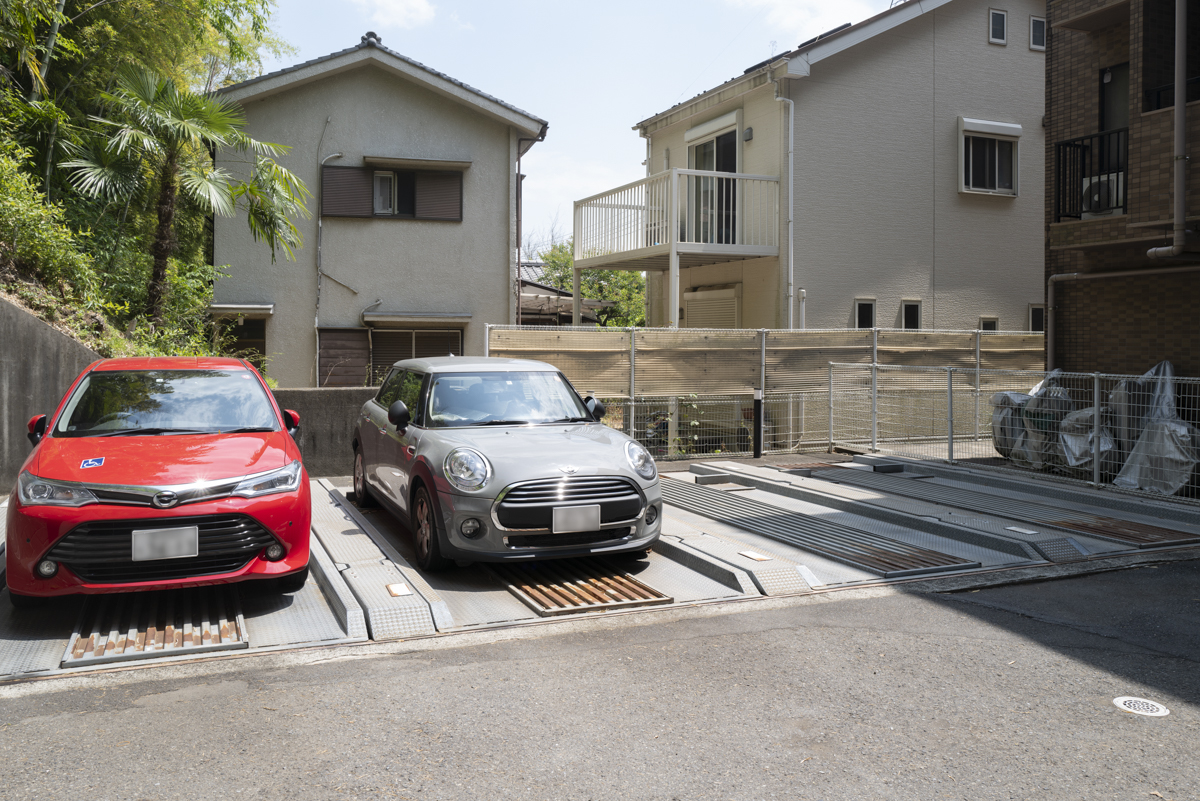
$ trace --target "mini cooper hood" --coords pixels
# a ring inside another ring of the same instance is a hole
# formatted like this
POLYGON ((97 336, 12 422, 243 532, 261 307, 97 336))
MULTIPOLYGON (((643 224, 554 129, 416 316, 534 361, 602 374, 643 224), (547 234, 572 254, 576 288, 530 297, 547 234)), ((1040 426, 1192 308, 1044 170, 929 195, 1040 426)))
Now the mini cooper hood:
POLYGON ((562 467, 574 467, 577 475, 615 474, 634 476, 624 452, 624 444, 630 439, 623 434, 600 424, 567 424, 434 430, 446 446, 447 452, 455 447, 469 447, 478 450, 491 462, 497 474, 508 480, 519 480, 517 476, 535 478, 545 475, 562 476, 562 467), (536 461, 529 458, 534 455, 540 456, 536 461))
POLYGON ((232 434, 175 435, 65 438, 51 436, 41 441, 37 461, 30 467, 37 475, 44 478, 98 484, 137 486, 173 485, 237 477, 279 468, 287 464, 285 445, 286 431, 232 434))

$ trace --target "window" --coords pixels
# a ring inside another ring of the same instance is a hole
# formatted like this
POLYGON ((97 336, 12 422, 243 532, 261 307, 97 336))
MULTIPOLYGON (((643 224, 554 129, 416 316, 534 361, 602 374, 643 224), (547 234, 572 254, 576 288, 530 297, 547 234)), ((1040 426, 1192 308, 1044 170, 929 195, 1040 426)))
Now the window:
POLYGON ((918 329, 921 327, 920 320, 920 301, 906 301, 902 303, 902 327, 905 329, 918 329))
POLYGON ((1040 17, 1030 16, 1030 50, 1046 50, 1046 20, 1040 17))
POLYGON ((1029 330, 1032 332, 1045 332, 1045 307, 1042 305, 1031 305, 1029 313, 1029 330))
POLYGON ((463 172, 453 171, 376 170, 370 168, 326 166, 322 170, 321 215, 333 217, 368 217, 402 219, 458 221, 463 220, 463 172))
POLYGON ((990 317, 981 317, 979 321, 979 330, 984 331, 998 331, 998 318, 990 317))
POLYGON ((964 134, 963 149, 963 190, 1004 194, 1015 194, 1015 166, 1016 142, 988 137, 964 134))
POLYGON ((875 328, 875 300, 857 300, 855 303, 856 328, 875 328))
POLYGON ((245 358, 261 371, 265 370, 266 364, 265 356, 266 350, 266 319, 253 319, 239 317, 236 324, 232 329, 234 339, 231 345, 230 353, 240 358, 245 358))
POLYGON ((1002 10, 989 9, 989 42, 995 44, 1006 45, 1007 41, 1007 12, 1002 10))

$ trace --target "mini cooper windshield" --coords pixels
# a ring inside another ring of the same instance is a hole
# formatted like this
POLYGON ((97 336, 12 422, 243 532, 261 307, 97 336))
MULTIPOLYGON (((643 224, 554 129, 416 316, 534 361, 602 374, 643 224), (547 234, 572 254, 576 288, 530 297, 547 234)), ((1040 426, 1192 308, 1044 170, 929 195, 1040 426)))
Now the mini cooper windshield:
POLYGON ((248 370, 191 370, 95 371, 86 376, 70 399, 54 430, 56 437, 124 436, 251 431, 276 431, 279 427, 271 405, 261 385, 248 370))
POLYGON ((443 428, 511 424, 541 424, 559 422, 584 422, 592 419, 576 393, 559 373, 530 371, 492 372, 434 374, 429 396, 428 418, 431 428, 443 428))

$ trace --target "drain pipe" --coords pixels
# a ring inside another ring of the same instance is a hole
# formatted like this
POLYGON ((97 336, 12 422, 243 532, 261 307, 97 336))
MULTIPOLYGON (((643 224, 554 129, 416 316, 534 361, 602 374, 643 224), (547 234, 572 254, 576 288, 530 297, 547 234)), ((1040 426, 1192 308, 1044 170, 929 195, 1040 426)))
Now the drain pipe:
POLYGON ((1185 221, 1185 184, 1187 159, 1186 152, 1186 106, 1187 80, 1186 73, 1187 51, 1187 0, 1176 0, 1175 29, 1174 140, 1174 220, 1172 245, 1148 249, 1147 255, 1152 259, 1163 259, 1177 257, 1183 253, 1186 238, 1185 221))
POLYGON ((1055 284, 1061 281, 1096 280, 1101 279, 1186 273, 1200 271, 1200 265, 1190 265, 1177 267, 1097 273, 1068 273, 1052 275, 1047 284, 1046 370, 1055 369, 1055 284))
MULTIPOLYGON (((323 168, 328 160, 342 157, 344 153, 338 152, 325 157, 319 162, 318 177, 318 200, 317 204, 318 232, 316 254, 316 297, 314 313, 314 333, 315 341, 314 368, 314 385, 320 386, 320 379, 319 309, 322 285, 322 259, 323 225, 322 205, 323 201, 323 168)), ((327 118, 326 129, 331 119, 327 118)), ((320 141, 317 152, 320 153, 320 141)), ((323 129, 321 140, 325 135, 323 129)))
POLYGON ((793 252, 794 246, 793 225, 794 211, 793 192, 794 170, 794 102, 790 98, 779 96, 780 86, 778 79, 772 79, 775 89, 775 101, 788 104, 788 123, 787 140, 788 144, 787 167, 788 172, 787 213, 788 258, 787 273, 787 326, 789 330, 794 328, 794 265, 793 252))

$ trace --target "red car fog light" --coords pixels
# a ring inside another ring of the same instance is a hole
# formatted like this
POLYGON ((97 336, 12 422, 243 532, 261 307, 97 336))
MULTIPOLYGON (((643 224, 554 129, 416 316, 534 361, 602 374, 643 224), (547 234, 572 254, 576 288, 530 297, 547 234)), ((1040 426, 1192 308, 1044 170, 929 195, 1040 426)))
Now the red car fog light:
POLYGON ((38 563, 36 570, 37 574, 40 578, 48 579, 53 577, 58 572, 58 563, 51 560, 43 560, 38 563))
POLYGON ((265 550, 264 553, 265 558, 270 561, 278 561, 284 557, 284 549, 282 545, 278 543, 270 544, 265 550))

